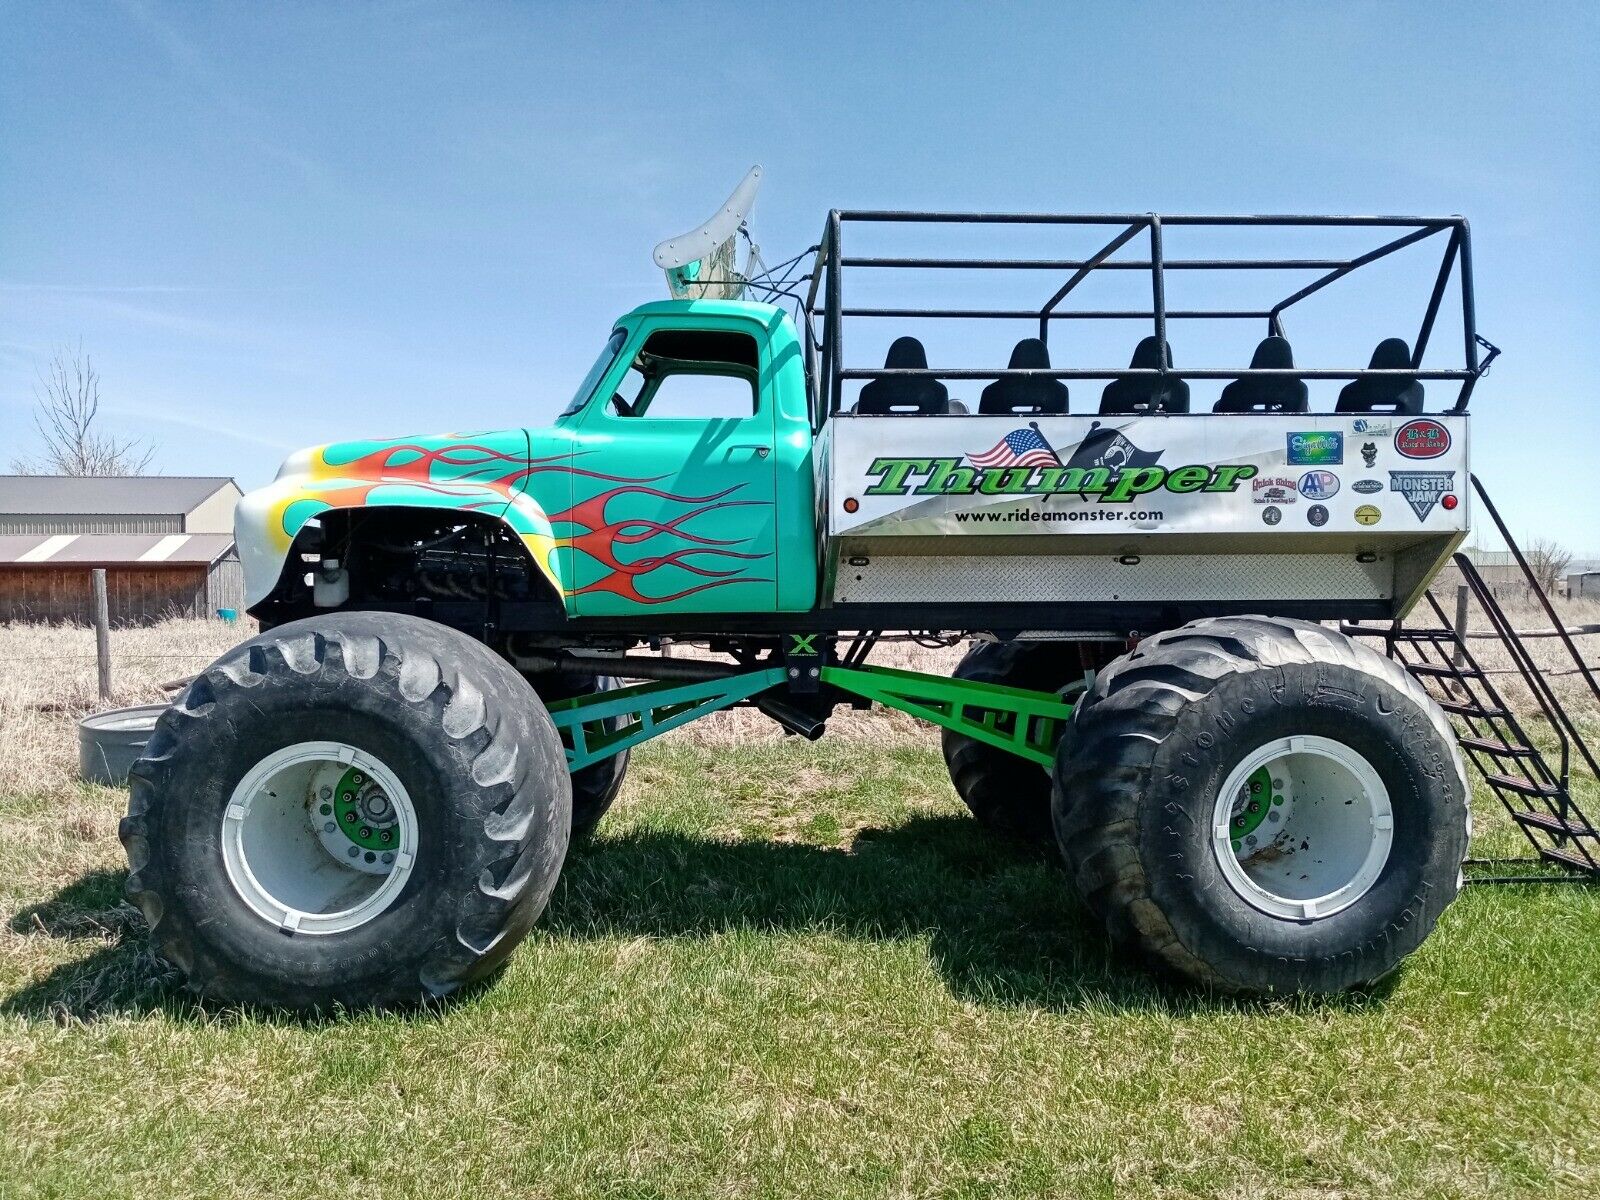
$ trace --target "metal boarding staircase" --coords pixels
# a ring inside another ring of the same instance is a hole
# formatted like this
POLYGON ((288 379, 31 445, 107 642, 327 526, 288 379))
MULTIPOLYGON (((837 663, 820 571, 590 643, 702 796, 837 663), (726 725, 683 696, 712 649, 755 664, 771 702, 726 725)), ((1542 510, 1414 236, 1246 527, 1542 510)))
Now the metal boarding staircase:
MULTIPOLYGON (((1495 672, 1517 677, 1532 696, 1533 707, 1519 713, 1470 649, 1465 607, 1459 605, 1453 622, 1433 587, 1413 615, 1425 623, 1394 622, 1388 627, 1344 625, 1346 634, 1383 638, 1386 652, 1417 678, 1452 719, 1462 751, 1533 848, 1535 858, 1468 859, 1469 883, 1540 883, 1600 880, 1600 828, 1586 815, 1573 794, 1575 766, 1600 790, 1600 763, 1518 631, 1512 625, 1482 575, 1465 554, 1456 554, 1453 560, 1470 595, 1491 628, 1473 636, 1499 641, 1513 665, 1495 672), (1543 747, 1529 735, 1529 722, 1543 722, 1543 747)), ((1470 482, 1551 623, 1551 636, 1559 638, 1596 703, 1600 706, 1600 668, 1586 663, 1476 475, 1470 482)))

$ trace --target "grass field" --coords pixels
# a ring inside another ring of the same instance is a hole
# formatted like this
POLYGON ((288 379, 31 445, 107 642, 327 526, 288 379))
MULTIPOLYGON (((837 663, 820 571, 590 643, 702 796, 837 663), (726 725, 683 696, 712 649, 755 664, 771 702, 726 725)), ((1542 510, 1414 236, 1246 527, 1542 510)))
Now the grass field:
MULTIPOLYGON (((638 751, 624 796, 593 842, 574 851, 547 915, 496 983, 438 1012, 307 1021, 202 1007, 187 1000, 147 951, 141 919, 120 899, 124 867, 114 831, 125 795, 73 782, 72 718, 93 705, 85 634, 0 627, 9 685, 0 719, 0 1196, 765 1196, 1589 1196, 1600 1186, 1600 888, 1468 889, 1424 947, 1383 991, 1333 1002, 1236 1003, 1157 984, 1110 953, 1049 857, 985 837, 953 796, 932 733, 896 716, 845 719, 842 738, 809 745, 773 738, 753 715, 734 714, 638 751)), ((157 681, 190 672, 240 635, 216 623, 190 623, 118 635, 120 699, 150 699, 157 681)), ((1487 820, 1487 844, 1514 848, 1503 827, 1487 820)))

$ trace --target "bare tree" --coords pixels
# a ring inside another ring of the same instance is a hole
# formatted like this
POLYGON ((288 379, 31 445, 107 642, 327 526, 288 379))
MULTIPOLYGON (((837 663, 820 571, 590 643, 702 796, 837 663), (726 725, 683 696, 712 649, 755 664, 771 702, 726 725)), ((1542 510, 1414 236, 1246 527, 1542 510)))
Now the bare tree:
POLYGON ((1524 551, 1524 555, 1539 587, 1548 595, 1553 594, 1572 560, 1572 553, 1552 539, 1540 537, 1531 540, 1524 551))
POLYGON ((87 476, 137 475, 146 471, 155 449, 138 439, 120 438, 104 431, 98 423, 100 396, 98 373, 80 344, 76 349, 64 348, 56 353, 35 388, 35 424, 45 447, 36 459, 12 459, 11 467, 17 474, 87 476))

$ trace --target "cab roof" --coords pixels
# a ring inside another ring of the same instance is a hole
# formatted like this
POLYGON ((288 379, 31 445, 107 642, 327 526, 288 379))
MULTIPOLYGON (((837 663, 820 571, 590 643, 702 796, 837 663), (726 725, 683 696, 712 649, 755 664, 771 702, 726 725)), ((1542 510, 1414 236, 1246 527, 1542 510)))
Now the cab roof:
POLYGON ((788 315, 780 307, 769 303, 741 300, 715 299, 692 299, 686 300, 669 299, 649 302, 638 306, 624 315, 622 320, 651 316, 696 316, 753 318, 767 325, 775 318, 788 315))

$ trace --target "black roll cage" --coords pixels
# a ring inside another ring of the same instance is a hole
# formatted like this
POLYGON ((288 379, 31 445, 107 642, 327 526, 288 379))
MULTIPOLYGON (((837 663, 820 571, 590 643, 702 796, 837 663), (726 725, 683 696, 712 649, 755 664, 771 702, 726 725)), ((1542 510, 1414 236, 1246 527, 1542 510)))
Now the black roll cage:
POLYGON ((818 403, 814 424, 841 410, 845 381, 917 375, 945 380, 988 380, 1010 377, 1069 379, 1234 379, 1252 377, 1352 380, 1379 377, 1460 383, 1450 414, 1464 413, 1476 382, 1499 351, 1477 335, 1470 230, 1463 217, 1291 215, 1029 214, 833 210, 829 213, 800 309, 806 348, 806 369, 818 403), (1283 311, 1366 265, 1439 234, 1446 235, 1437 274, 1406 369, 1198 368, 914 368, 850 367, 844 361, 844 318, 1038 319, 1038 338, 1047 344, 1052 321, 1148 318, 1159 344, 1165 344, 1167 321, 1191 319, 1266 320, 1268 334, 1283 336, 1283 311), (924 225, 1073 225, 1109 227, 1115 233, 1087 259, 1007 259, 845 256, 842 233, 848 223, 890 223, 924 225), (843 292, 845 268, 1045 271, 1071 274, 1037 310, 845 307, 843 292), (1361 227, 1392 231, 1396 236, 1353 258, 1292 258, 1166 259, 1161 240, 1165 227, 1361 227), (1165 297, 1167 271, 1315 270, 1323 273, 1267 309, 1167 309, 1165 297), (1146 310, 1062 310, 1059 304, 1095 271, 1146 271, 1151 277, 1151 306, 1146 310), (1453 277, 1460 295, 1465 369, 1423 368, 1424 354, 1453 277), (1143 233, 1148 239, 1148 259, 1115 259, 1114 254, 1143 233), (1490 352, 1480 363, 1480 345, 1490 352))

